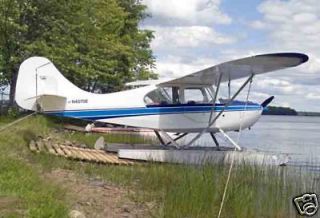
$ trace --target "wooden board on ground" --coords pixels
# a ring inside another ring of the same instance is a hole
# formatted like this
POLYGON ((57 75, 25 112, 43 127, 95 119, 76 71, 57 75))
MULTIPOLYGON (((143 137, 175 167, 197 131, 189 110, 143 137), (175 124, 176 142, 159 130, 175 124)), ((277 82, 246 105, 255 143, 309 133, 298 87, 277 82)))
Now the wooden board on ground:
POLYGON ((31 151, 40 152, 47 152, 54 155, 65 157, 78 160, 91 162, 107 164, 124 165, 132 165, 134 162, 130 160, 119 159, 117 155, 113 153, 107 152, 100 150, 84 148, 70 146, 58 144, 55 144, 45 143, 42 141, 37 142, 31 141, 29 146, 31 151))

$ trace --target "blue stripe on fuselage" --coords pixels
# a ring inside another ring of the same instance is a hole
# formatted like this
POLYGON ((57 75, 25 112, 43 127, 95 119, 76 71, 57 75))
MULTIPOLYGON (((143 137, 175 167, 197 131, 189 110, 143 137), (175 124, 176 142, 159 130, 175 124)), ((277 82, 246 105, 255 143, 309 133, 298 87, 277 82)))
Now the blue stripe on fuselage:
MULTIPOLYGON (((44 113, 57 116, 70 117, 84 119, 88 119, 92 120, 113 118, 120 117, 138 116, 155 115, 169 114, 186 113, 198 113, 209 112, 214 108, 211 106, 186 106, 166 107, 160 106, 162 107, 146 107, 130 108, 108 109, 83 110, 76 110, 54 111, 49 111, 44 113)), ((260 105, 256 104, 257 105, 233 105, 226 107, 225 112, 238 111, 245 111, 260 110, 262 109, 260 105)), ((220 112, 225 106, 215 106, 214 109, 216 112, 220 112)))

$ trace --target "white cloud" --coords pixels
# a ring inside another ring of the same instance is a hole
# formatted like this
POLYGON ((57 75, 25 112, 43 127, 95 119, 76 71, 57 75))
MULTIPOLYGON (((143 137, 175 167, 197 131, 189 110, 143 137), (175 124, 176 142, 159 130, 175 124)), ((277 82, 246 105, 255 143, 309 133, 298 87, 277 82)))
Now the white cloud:
POLYGON ((278 51, 299 52, 306 53, 309 57, 309 61, 301 66, 283 71, 279 74, 267 74, 260 77, 255 90, 260 92, 273 94, 277 95, 274 104, 281 105, 285 102, 285 105, 289 105, 300 110, 309 110, 320 111, 320 106, 319 101, 314 101, 320 99, 320 88, 316 88, 320 80, 320 45, 319 41, 320 37, 320 5, 318 0, 288 0, 284 1, 280 0, 265 0, 258 7, 258 11, 263 15, 261 19, 247 22, 253 31, 260 31, 264 36, 267 43, 258 49, 263 52, 278 51), (277 80, 275 80, 270 75, 276 75, 277 80))
POLYGON ((166 78, 174 78, 186 75, 186 74, 193 73, 211 66, 215 64, 215 60, 207 58, 203 58, 191 60, 189 61, 185 61, 180 57, 169 55, 162 60, 158 60, 156 64, 156 71, 161 77, 166 78))
POLYGON ((228 24, 232 22, 231 18, 220 10, 220 0, 143 0, 142 3, 147 5, 149 13, 158 20, 161 20, 162 25, 170 25, 174 24, 185 25, 211 25, 216 23, 219 24, 228 24))
POLYGON ((251 22, 250 21, 249 26, 255 29, 265 29, 267 28, 266 23, 263 22, 259 20, 256 20, 251 22))
POLYGON ((236 40, 235 38, 218 33, 211 28, 205 26, 173 27, 165 27, 149 26, 143 27, 155 31, 155 38, 152 43, 152 48, 161 50, 162 49, 166 49, 166 50, 174 48, 201 48, 210 46, 211 47, 215 45, 225 44, 229 44, 235 42, 236 40))
POLYGON ((314 100, 312 99, 316 100, 320 100, 320 93, 313 93, 311 92, 307 94, 306 98, 310 99, 314 100))
POLYGON ((252 22, 251 27, 258 29, 264 29, 271 38, 273 43, 273 47, 278 49, 296 51, 301 51, 309 54, 310 58, 309 63, 304 65, 303 71, 311 73, 315 73, 320 71, 320 43, 318 43, 320 38, 320 5, 318 0, 290 0, 286 1, 274 0, 266 0, 258 8, 259 12, 263 14, 263 19, 252 22))

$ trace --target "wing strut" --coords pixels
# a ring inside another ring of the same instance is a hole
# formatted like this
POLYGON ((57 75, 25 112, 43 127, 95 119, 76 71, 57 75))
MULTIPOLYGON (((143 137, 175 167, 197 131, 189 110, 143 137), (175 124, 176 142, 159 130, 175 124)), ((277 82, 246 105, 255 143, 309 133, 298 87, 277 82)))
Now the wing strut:
POLYGON ((236 150, 237 150, 241 151, 241 147, 230 137, 220 128, 219 127, 219 132, 223 134, 226 139, 227 139, 235 146, 236 150))
MULTIPOLYGON (((216 115, 212 121, 210 119, 209 121, 209 125, 205 128, 192 139, 186 146, 187 147, 191 146, 194 142, 200 138, 204 133, 208 132, 208 130, 216 121, 222 114, 225 110, 239 94, 246 86, 249 82, 251 82, 254 75, 253 72, 249 77, 238 90, 232 97, 224 106, 220 112, 216 115)), ((215 102, 212 103, 215 104, 215 102)), ((218 85, 220 85, 219 83, 218 85)), ((221 84, 221 81, 220 82, 221 84)))

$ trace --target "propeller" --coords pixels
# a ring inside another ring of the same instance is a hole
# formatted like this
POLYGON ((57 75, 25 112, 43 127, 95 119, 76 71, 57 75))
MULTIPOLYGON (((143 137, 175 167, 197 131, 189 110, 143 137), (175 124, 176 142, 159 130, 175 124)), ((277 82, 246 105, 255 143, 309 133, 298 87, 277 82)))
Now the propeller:
POLYGON ((271 103, 274 98, 274 96, 272 96, 268 98, 260 105, 264 108, 265 108, 271 103))

